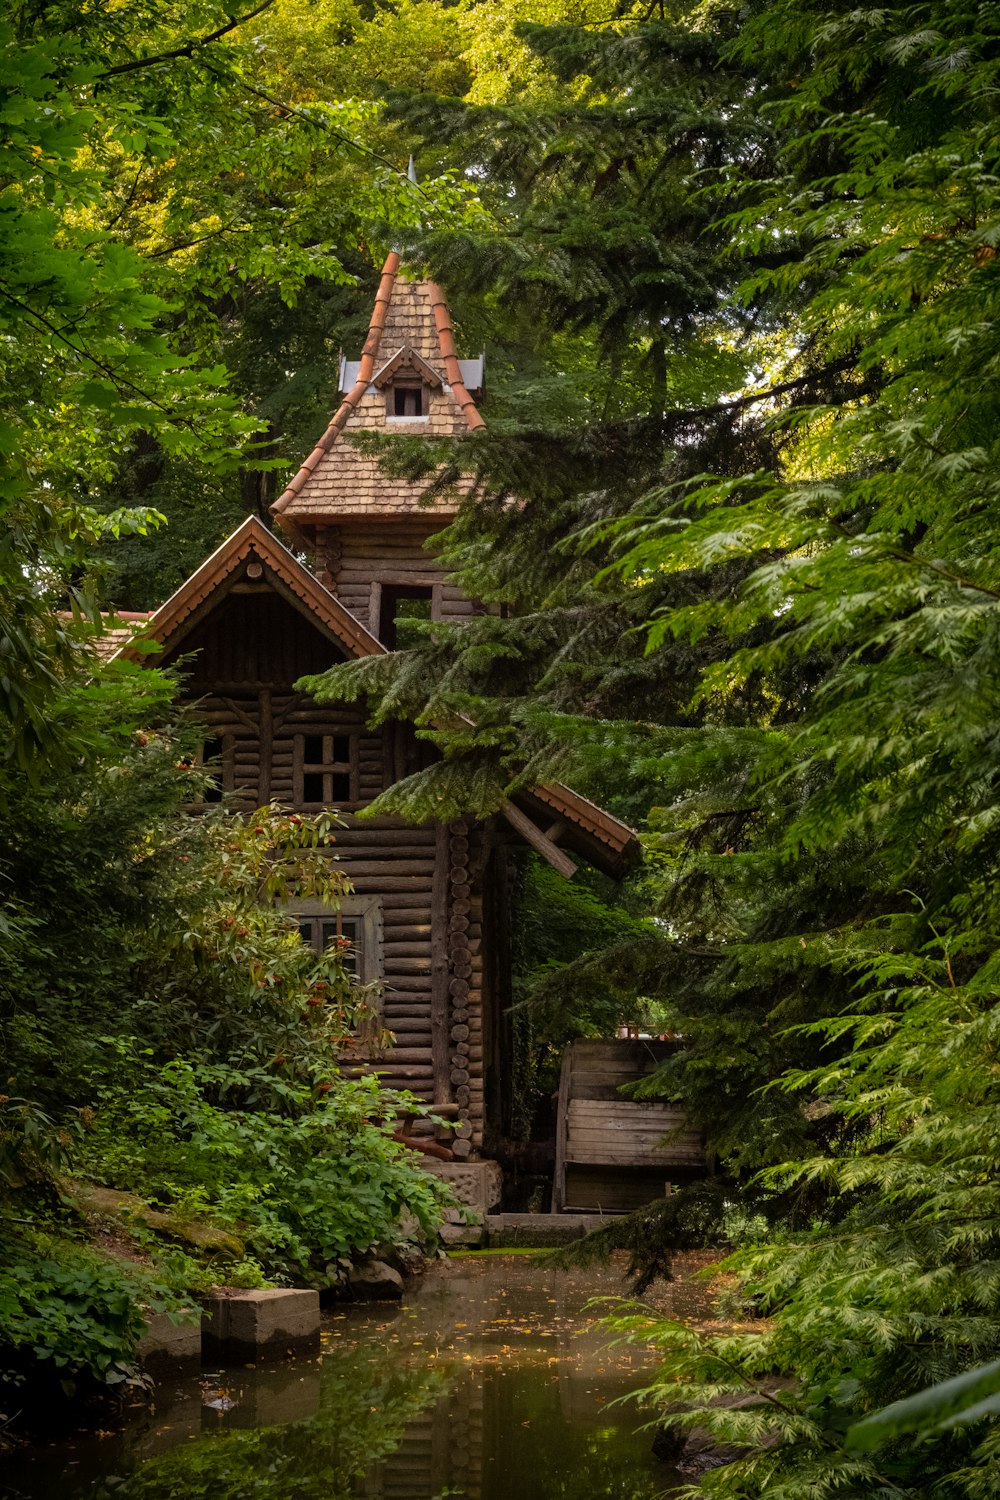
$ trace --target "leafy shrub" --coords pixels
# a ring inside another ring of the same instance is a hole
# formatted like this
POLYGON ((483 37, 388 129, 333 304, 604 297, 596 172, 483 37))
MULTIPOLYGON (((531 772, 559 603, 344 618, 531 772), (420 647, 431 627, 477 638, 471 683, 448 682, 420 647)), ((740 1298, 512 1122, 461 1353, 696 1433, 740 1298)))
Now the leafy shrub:
POLYGON ((35 1367, 49 1368, 68 1380, 85 1372, 110 1387, 133 1378, 135 1346, 144 1330, 144 1306, 156 1311, 179 1308, 179 1298, 160 1280, 139 1267, 128 1268, 105 1259, 85 1246, 46 1236, 34 1235, 22 1239, 0 1270, 0 1381, 17 1384, 35 1367))
POLYGON ((176 1060, 161 1067, 147 1066, 132 1089, 110 1095, 96 1113, 81 1159, 93 1176, 164 1203, 178 1219, 208 1219, 235 1232, 266 1274, 308 1279, 323 1272, 326 1263, 365 1253, 380 1244, 401 1243, 415 1229, 433 1240, 448 1196, 438 1179, 414 1166, 411 1153, 390 1139, 394 1113, 423 1107, 417 1101, 385 1093, 373 1076, 349 1080, 329 1073, 312 1084, 289 1080, 277 1070, 246 1069, 176 1060), (403 1216, 412 1217, 413 1229, 403 1229, 403 1216))

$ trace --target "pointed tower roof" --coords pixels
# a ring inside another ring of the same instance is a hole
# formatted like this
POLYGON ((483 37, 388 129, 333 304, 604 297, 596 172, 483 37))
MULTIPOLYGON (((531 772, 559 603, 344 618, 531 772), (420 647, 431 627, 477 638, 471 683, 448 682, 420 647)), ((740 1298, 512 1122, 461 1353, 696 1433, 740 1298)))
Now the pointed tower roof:
POLYGON ((484 425, 472 392, 482 390, 482 360, 458 360, 449 310, 441 289, 433 281, 408 279, 400 268, 400 256, 393 250, 385 261, 367 336, 358 361, 341 360, 341 402, 323 436, 271 510, 280 525, 295 536, 315 525, 356 516, 388 517, 427 512, 419 503, 427 483, 385 475, 376 460, 339 438, 345 433, 369 431, 457 438, 484 425), (396 380, 424 389, 422 414, 392 415, 387 392, 396 380))

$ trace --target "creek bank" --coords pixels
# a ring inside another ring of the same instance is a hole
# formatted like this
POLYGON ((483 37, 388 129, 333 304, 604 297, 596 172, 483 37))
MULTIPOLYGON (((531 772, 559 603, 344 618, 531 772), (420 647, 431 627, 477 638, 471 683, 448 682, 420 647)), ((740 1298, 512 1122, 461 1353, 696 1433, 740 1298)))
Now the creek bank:
MULTIPOLYGON (((777 1440, 776 1436, 767 1436, 755 1445, 728 1443, 719 1438, 705 1426, 690 1427, 668 1420, 656 1428, 652 1446, 654 1456, 688 1478, 698 1478, 713 1470, 735 1462, 764 1447, 772 1446, 777 1440)), ((770 1381, 766 1390, 738 1395, 721 1395, 710 1403, 713 1408, 740 1411, 763 1407, 767 1402, 791 1388, 792 1382, 782 1377, 770 1381)))

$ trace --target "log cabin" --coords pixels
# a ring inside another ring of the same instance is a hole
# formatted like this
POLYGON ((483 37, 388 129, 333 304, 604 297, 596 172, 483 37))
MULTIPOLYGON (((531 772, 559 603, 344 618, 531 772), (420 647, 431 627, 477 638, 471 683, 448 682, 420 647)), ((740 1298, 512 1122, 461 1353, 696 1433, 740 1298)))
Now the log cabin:
POLYGON ((447 303, 435 283, 406 276, 394 252, 385 262, 366 339, 357 361, 340 360, 340 400, 328 427, 272 509, 284 541, 251 516, 143 625, 161 645, 163 666, 184 659, 185 691, 205 727, 204 758, 219 766, 217 795, 249 810, 274 800, 305 814, 333 808, 342 820, 336 849, 354 889, 339 911, 296 910, 303 939, 321 947, 333 934, 349 937, 357 977, 382 985, 382 1022, 397 1039, 387 1054, 371 1061, 389 1086, 411 1089, 453 1123, 438 1145, 458 1163, 472 1164, 503 1153, 511 1121, 510 904, 512 842, 523 841, 570 878, 579 858, 620 877, 639 852, 633 829, 566 786, 546 786, 515 796, 493 820, 414 826, 394 817, 362 818, 367 803, 434 753, 405 722, 372 730, 358 705, 320 705, 294 688, 297 679, 341 662, 404 647, 412 619, 462 621, 478 608, 448 576, 434 550, 434 535, 454 517, 462 495, 422 504, 427 483, 392 476, 345 438, 358 431, 455 437, 482 427, 483 359, 458 360, 447 303))

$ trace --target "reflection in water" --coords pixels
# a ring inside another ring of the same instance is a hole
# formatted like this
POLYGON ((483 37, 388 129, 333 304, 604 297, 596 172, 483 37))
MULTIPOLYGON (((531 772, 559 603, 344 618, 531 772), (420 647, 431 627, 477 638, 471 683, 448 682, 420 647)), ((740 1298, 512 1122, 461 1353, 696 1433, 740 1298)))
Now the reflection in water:
POLYGON ((118 1435, 39 1450, 0 1468, 0 1494, 25 1500, 245 1500, 444 1500, 445 1495, 477 1500, 652 1500, 670 1487, 674 1476, 650 1456, 650 1434, 636 1431, 641 1419, 631 1405, 615 1406, 614 1398, 644 1384, 645 1364, 637 1351, 608 1349, 585 1305, 590 1296, 622 1291, 614 1272, 560 1272, 525 1256, 457 1260, 436 1268, 404 1307, 352 1309, 333 1313, 327 1321, 320 1358, 169 1383, 159 1393, 155 1412, 118 1435))

